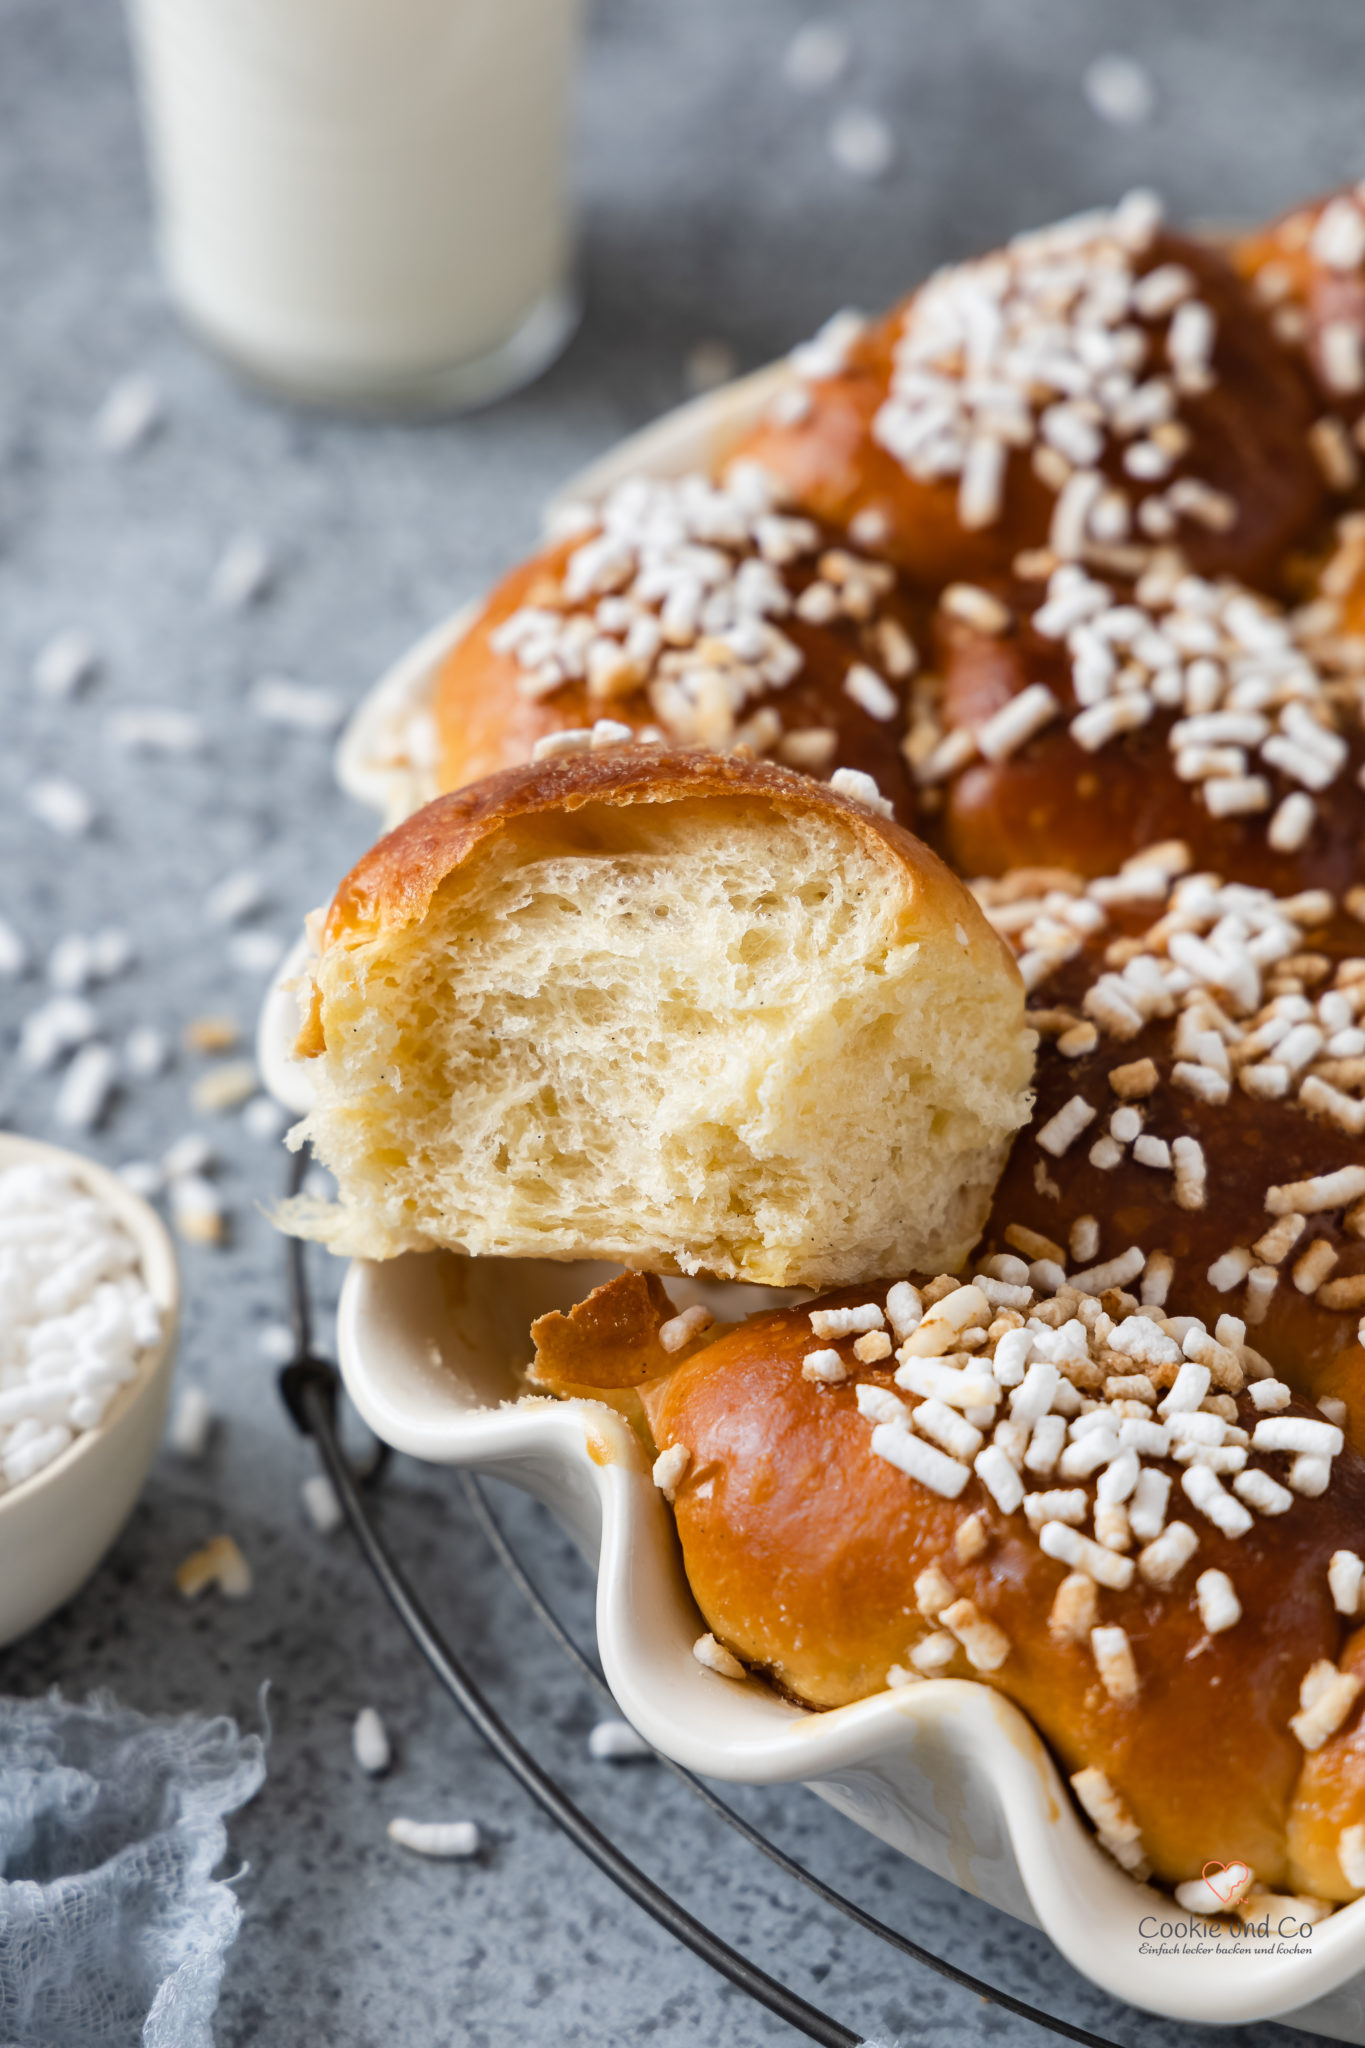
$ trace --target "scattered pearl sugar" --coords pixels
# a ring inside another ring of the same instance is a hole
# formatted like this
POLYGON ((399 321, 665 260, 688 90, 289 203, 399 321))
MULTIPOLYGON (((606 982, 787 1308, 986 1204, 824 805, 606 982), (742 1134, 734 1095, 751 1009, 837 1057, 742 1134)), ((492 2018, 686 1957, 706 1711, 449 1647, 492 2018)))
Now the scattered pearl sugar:
POLYGON ((81 934, 68 934, 58 941, 49 952, 47 963, 47 978, 51 986, 64 993, 81 993, 92 979, 89 943, 81 934))
MULTIPOLYGON (((300 1496, 308 1520, 320 1534, 327 1535, 334 1533, 344 1520, 344 1512, 330 1477, 325 1473, 319 1472, 309 1476, 301 1485, 300 1496)), ((291 1338, 288 1356, 292 1357, 293 1349, 291 1338)))
POLYGON ((242 1123, 249 1136, 260 1142, 267 1143, 279 1141, 291 1120, 288 1112, 269 1095, 258 1094, 246 1104, 242 1114, 242 1123))
POLYGON ((747 1676, 744 1665, 708 1631, 698 1638, 693 1646, 693 1656, 699 1665, 728 1679, 741 1680, 747 1676))
POLYGON ((234 924, 248 917, 263 906, 266 895, 263 879, 255 870, 241 869, 228 873, 209 892, 204 901, 204 913, 209 922, 216 925, 234 924))
POLYGON ((345 716, 345 706, 335 693, 322 687, 303 684, 288 678, 268 676, 259 679, 251 688, 249 699, 253 711, 264 721, 299 731, 325 734, 334 731, 345 716))
POLYGON ((70 627, 57 632, 39 650, 32 667, 32 680, 35 691, 41 696, 51 699, 64 700, 71 698, 93 677, 99 665, 98 652, 90 636, 79 628, 70 627))
POLYGON ((21 936, 8 921, 0 916, 0 979, 13 979, 23 975, 28 965, 28 950, 21 936))
POLYGON ((1354 1618, 1360 1611, 1362 1582, 1365 1578, 1365 1563, 1358 1553, 1344 1549, 1334 1552, 1329 1564, 1328 1581, 1335 1608, 1339 1613, 1354 1618))
POLYGON ((29 811, 37 820, 62 837, 76 838, 89 833, 94 821, 94 809, 90 799, 77 785, 62 777, 40 778, 28 786, 26 800, 29 811))
POLYGON ((91 974, 97 982, 108 981, 124 973, 135 963, 137 957, 133 939, 122 927, 105 927, 96 932, 88 942, 91 974))
POLYGON ((1095 59, 1085 70, 1083 85, 1086 99, 1094 112, 1102 119, 1116 126, 1138 126, 1150 120, 1155 109, 1156 96, 1152 80, 1144 66, 1132 57, 1120 54, 1106 54, 1095 59))
POLYGON ((96 1041, 86 1045, 77 1053, 65 1075, 55 1101, 53 1112, 55 1122, 63 1129, 79 1133, 93 1130, 103 1119, 117 1080, 118 1066, 115 1054, 106 1044, 96 1041))
POLYGON ((93 1037, 99 1025, 96 1013, 88 1002, 77 996, 57 996, 24 1019, 19 1042, 19 1061, 32 1071, 47 1071, 67 1054, 93 1037))
POLYGON ((152 435, 162 419, 162 403, 159 388, 153 378, 143 372, 122 377, 110 389, 94 417, 92 429, 97 446, 107 454, 119 456, 132 452, 152 435))
POLYGON ((847 71, 851 55, 851 43, 847 30, 837 21, 816 19, 803 25, 790 39, 782 60, 782 73, 786 82, 797 91, 814 93, 834 85, 847 71))
POLYGON ((1255 1883, 1254 1874, 1248 1866, 1243 1865, 1235 1876, 1230 1873, 1223 1875, 1217 1888, 1202 1877, 1176 1885, 1174 1894, 1177 1905, 1185 1912, 1210 1918, 1235 1912, 1255 1883))
POLYGON ((684 387, 691 395, 698 395, 718 388, 738 375, 739 361, 734 349, 725 341, 717 339, 703 339, 694 344, 685 357, 683 372, 684 387))
POLYGON ((154 1162, 136 1159, 127 1162, 117 1169, 118 1176, 130 1191, 144 1200, 152 1200, 164 1190, 165 1177, 160 1167, 154 1162))
POLYGON ((852 106, 843 109, 834 117, 827 134, 827 148, 835 164, 848 175, 870 182, 878 181, 889 172, 896 159, 896 143, 889 123, 872 109, 852 106))
POLYGON ((15 1485, 58 1456, 79 1432, 97 1427, 118 1387, 136 1378, 139 1355, 158 1343, 161 1331, 160 1311, 139 1275, 137 1247, 112 1212, 63 1168, 26 1163, 0 1172, 0 1467, 5 1485, 15 1485))
POLYGON ((829 787, 832 791, 885 817, 894 819, 894 806, 882 794, 874 778, 859 769, 839 768, 830 778, 829 787))
POLYGON ((166 1033, 153 1026, 140 1026, 133 1029, 125 1042, 123 1055, 125 1067, 130 1074, 141 1079, 152 1079, 161 1074, 169 1063, 171 1051, 170 1041, 166 1033))
POLYGON ((233 934, 227 942, 226 953, 230 965, 239 972, 254 976, 264 976, 273 971, 286 949, 285 941, 276 934, 265 931, 242 931, 233 934))
POLYGON ((272 580, 273 564, 264 539, 253 531, 243 530, 229 540, 214 570, 209 587, 210 603, 226 612, 243 610, 263 595, 272 580))
POLYGON ((405 1817, 396 1817, 388 1823, 387 1834, 394 1843, 420 1855, 443 1859, 468 1859, 478 1854, 481 1844, 480 1833, 476 1823, 468 1821, 436 1822, 421 1822, 405 1817))
POLYGON ((192 1386, 185 1389, 177 1401, 168 1433, 169 1446, 180 1456, 194 1463, 205 1456, 214 1418, 212 1406, 204 1389, 192 1386))
POLYGON ((170 1147, 163 1156, 161 1164, 166 1178, 172 1181, 186 1177, 203 1175, 211 1171, 215 1163, 211 1146, 202 1134, 193 1131, 185 1134, 170 1147))
POLYGON ((67 934, 54 945, 47 959, 47 978, 53 987, 62 993, 79 993, 92 983, 114 979, 134 963, 135 951, 131 937, 122 928, 108 927, 90 937, 76 933, 67 934))
POLYGON ((655 1485, 670 1502, 674 1499, 677 1487, 685 1476, 691 1461, 691 1454, 685 1445, 675 1443, 660 1451, 652 1466, 652 1478, 655 1485))
POLYGON ((227 1231, 221 1196, 211 1181, 199 1174, 185 1174, 171 1180, 170 1197, 173 1220, 178 1234, 186 1243, 217 1244, 222 1242, 227 1231))
POLYGON ((256 1093, 259 1085, 255 1064, 252 1060, 228 1061, 212 1068, 197 1079, 192 1090, 192 1105, 196 1111, 220 1114, 239 1108, 256 1093))
POLYGON ((257 1338, 257 1347, 260 1354, 268 1363, 283 1364, 294 1358, 295 1347, 293 1334, 287 1324, 272 1322, 261 1326, 257 1338))
POLYGON ((205 743, 202 722, 192 713, 173 707, 155 705, 124 706, 111 714, 106 725, 111 744, 127 751, 176 756, 194 753, 205 743))
POLYGON ((391 1745, 383 1722, 377 1710, 372 1707, 365 1707, 357 1714, 352 1731, 352 1749, 356 1761, 363 1771, 372 1776, 382 1775, 389 1767, 392 1759, 391 1745))
POLYGON ((629 1723, 622 1719, 606 1719, 595 1725, 588 1737, 588 1754, 596 1760, 618 1761, 652 1757, 654 1753, 651 1747, 629 1723))

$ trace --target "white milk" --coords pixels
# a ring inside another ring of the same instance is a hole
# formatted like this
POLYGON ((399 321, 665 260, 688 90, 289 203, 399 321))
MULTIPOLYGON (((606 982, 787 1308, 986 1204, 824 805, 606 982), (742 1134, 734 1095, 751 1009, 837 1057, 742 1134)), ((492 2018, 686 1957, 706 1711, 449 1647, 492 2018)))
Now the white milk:
POLYGON ((477 403, 526 380, 554 356, 573 327, 572 220, 566 171, 568 107, 581 0, 128 0, 139 64, 164 270, 182 313, 208 340, 248 372, 296 395, 346 403, 477 403))

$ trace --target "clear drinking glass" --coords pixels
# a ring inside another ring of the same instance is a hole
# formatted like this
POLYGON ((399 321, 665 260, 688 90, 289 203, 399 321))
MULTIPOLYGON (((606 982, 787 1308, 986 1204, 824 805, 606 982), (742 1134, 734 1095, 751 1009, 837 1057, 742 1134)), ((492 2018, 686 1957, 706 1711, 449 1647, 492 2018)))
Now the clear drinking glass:
POLYGON ((178 309, 192 328, 243 372, 288 396, 357 409, 436 410, 486 402, 532 378, 561 350, 577 319, 568 146, 571 83, 581 27, 581 0, 129 0, 164 271, 178 309))

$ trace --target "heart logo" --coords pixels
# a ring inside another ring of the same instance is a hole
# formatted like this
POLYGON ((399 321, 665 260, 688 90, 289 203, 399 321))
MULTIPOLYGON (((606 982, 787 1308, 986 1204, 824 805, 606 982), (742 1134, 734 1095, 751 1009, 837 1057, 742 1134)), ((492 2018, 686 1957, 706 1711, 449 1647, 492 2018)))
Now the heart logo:
POLYGON ((1239 1860, 1229 1864, 1210 1859, 1204 1866, 1201 1874, 1210 1891, 1224 1904, 1230 1904, 1244 1893, 1252 1878, 1251 1868, 1239 1860))

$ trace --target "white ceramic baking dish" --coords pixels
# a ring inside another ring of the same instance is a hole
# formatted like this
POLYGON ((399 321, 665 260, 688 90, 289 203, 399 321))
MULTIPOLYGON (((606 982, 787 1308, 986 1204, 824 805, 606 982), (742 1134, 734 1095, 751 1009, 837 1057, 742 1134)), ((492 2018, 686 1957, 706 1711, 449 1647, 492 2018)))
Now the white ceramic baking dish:
MULTIPOLYGON (((927 1682, 824 1714, 800 1711, 756 1682, 733 1683, 699 1667, 691 1651, 702 1624, 687 1587, 670 1515, 630 1429, 600 1404, 518 1399, 533 1317, 579 1299, 612 1268, 432 1255, 353 1265, 341 1290, 338 1358, 351 1397, 379 1437, 419 1459, 488 1471, 526 1488, 558 1515, 598 1571, 597 1627, 604 1670, 623 1712, 656 1748, 706 1777, 748 1783, 802 1782, 858 1824, 964 1889, 1045 1930, 1074 1967, 1130 2004, 1188 2023, 1239 2024, 1274 2018, 1338 2040, 1365 2044, 1365 1900, 1300 1935, 1296 1925, 1266 1943, 1244 1935, 1163 1939, 1161 1928, 1191 1924, 1168 1897, 1127 1877, 1096 1847, 1042 1742, 1022 1714, 984 1687, 959 1681, 927 1682)), ((431 795, 429 693, 439 661, 479 613, 474 603, 433 629, 369 692, 340 741, 336 768, 343 788, 393 823, 431 795)), ((757 416, 788 372, 779 363, 671 413, 575 477, 551 504, 599 496, 622 476, 640 470, 674 474, 712 462, 757 416)), ((298 1006, 287 985, 307 957, 303 941, 282 967, 262 1013, 258 1055, 267 1086, 298 1114, 309 1107, 308 1066, 291 1058, 298 1006)), ((677 1304, 704 1298, 722 1314, 773 1300, 765 1291, 669 1281, 677 1304)))

